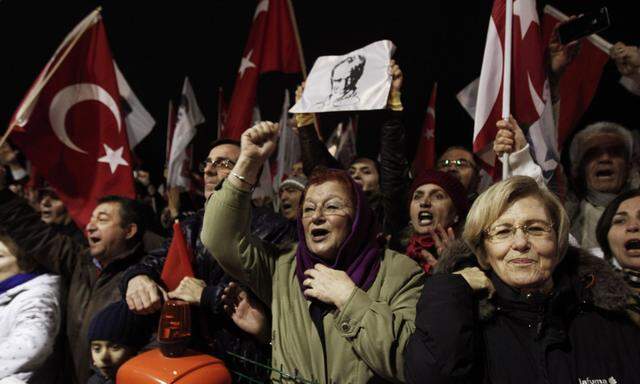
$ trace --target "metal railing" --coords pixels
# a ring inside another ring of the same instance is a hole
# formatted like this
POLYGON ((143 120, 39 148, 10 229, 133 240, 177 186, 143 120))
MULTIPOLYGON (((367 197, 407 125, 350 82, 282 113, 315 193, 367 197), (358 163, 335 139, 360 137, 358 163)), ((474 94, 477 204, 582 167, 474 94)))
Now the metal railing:
POLYGON ((304 378, 295 370, 293 374, 284 371, 282 368, 278 369, 248 358, 231 352, 227 352, 230 361, 234 363, 229 368, 234 378, 234 383, 250 383, 254 384, 273 383, 302 384, 320 384, 315 380, 311 380, 304 378), (248 374, 248 372, 250 371, 259 373, 255 376, 248 374), (245 368, 250 368, 243 372, 239 369, 240 367, 245 368))

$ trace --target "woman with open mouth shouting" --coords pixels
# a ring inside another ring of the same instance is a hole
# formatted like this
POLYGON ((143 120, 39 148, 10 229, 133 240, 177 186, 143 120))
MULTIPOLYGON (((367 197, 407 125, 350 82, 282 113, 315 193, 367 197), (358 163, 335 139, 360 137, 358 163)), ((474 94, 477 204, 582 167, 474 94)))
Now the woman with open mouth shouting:
POLYGON ((406 253, 423 267, 424 271, 428 273, 437 262, 438 255, 455 236, 458 231, 463 225, 468 208, 467 192, 459 180, 446 172, 431 170, 426 170, 417 176, 411 185, 409 207, 411 230, 412 234, 406 249, 406 253))
POLYGON ((250 287, 262 301, 269 304, 272 314, 272 367, 320 383, 349 383, 404 382, 402 351, 410 335, 414 331, 415 307, 422 288, 424 276, 418 265, 400 253, 383 249, 379 243, 377 223, 361 187, 350 178, 346 171, 321 169, 311 174, 302 199, 302 209, 298 216, 298 245, 288 250, 278 250, 251 235, 249 225, 251 191, 256 182, 261 166, 275 148, 279 131, 277 123, 261 122, 242 134, 240 158, 221 188, 208 202, 201 236, 203 243, 222 267, 232 276, 250 287))
MULTIPOLYGON (((596 232, 597 238, 605 258, 612 263, 615 269, 621 271, 625 280, 637 294, 640 298, 640 189, 636 189, 623 193, 615 198, 607 207, 598 222, 596 232)), ((640 302, 636 297, 637 303, 635 307, 640 325, 640 302)))

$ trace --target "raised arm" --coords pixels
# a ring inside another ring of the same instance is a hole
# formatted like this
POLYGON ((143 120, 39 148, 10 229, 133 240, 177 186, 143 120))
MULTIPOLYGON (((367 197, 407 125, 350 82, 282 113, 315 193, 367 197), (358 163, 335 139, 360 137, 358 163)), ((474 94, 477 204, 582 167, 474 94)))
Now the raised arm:
POLYGON ((202 242, 224 270, 230 275, 250 287, 255 294, 265 303, 271 303, 272 276, 275 268, 277 251, 250 233, 251 204, 251 192, 257 181, 260 168, 264 162, 275 149, 279 130, 278 124, 262 122, 244 132, 241 138, 241 154, 236 164, 220 190, 216 191, 207 202, 201 236, 202 242))
POLYGON ((409 166, 405 153, 405 131, 402 119, 401 89, 403 81, 403 74, 398 65, 392 59, 390 69, 392 76, 392 86, 387 105, 387 110, 384 115, 385 119, 381 127, 380 148, 380 187, 382 195, 382 202, 385 216, 383 232, 391 236, 391 248, 400 251, 401 247, 395 243, 398 239, 400 231, 405 227, 409 219, 408 211, 406 203, 409 186, 409 166))
POLYGON ((46 269, 54 273, 59 274, 68 279, 78 265, 84 262, 83 258, 86 247, 82 244, 78 243, 70 236, 61 234, 52 227, 42 222, 39 215, 26 201, 0 186, 0 229, 4 230, 17 244, 21 248, 46 269))
MULTIPOLYGON (((308 113, 301 113, 295 115, 297 130, 299 136, 301 149, 301 155, 303 166, 303 171, 308 177, 316 166, 323 166, 327 168, 342 169, 342 165, 330 154, 325 145, 318 136, 315 126, 315 118, 314 114, 308 113)), ((304 87, 304 82, 296 89, 296 102, 301 98, 304 87)))
POLYGON ((502 154, 509 154, 508 159, 510 171, 512 175, 522 175, 532 177, 541 186, 546 186, 542 172, 542 168, 535 162, 530 152, 530 147, 526 139, 522 130, 515 119, 511 116, 508 120, 501 120, 496 123, 498 130, 493 147, 494 151, 502 162, 502 154))

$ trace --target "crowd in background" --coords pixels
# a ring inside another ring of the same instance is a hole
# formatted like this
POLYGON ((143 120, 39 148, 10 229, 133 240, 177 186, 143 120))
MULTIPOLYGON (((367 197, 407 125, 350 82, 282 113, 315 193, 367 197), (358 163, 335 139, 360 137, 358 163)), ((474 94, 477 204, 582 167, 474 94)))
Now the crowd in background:
MULTIPOLYGON (((233 369, 229 351, 295 375, 322 383, 419 382, 546 382, 625 383, 640 382, 640 212, 640 169, 638 129, 600 120, 582 128, 569 145, 570 169, 557 170, 552 183, 545 180, 516 119, 500 120, 494 144, 495 155, 505 155, 512 175, 501 182, 485 182, 479 159, 466 147, 450 147, 438 156, 435 169, 413 173, 405 156, 405 129, 402 122, 402 70, 391 61, 392 83, 386 110, 380 114, 380 150, 377 158, 357 157, 346 167, 333 157, 317 133, 313 114, 296 114, 289 128, 262 121, 244 132, 240 141, 213 141, 208 157, 199 164, 201 190, 185 191, 154 183, 147 169, 139 166, 135 173, 137 199, 106 195, 99 201, 86 228, 78 228, 54 189, 31 181, 27 166, 9 143, 0 150, 0 383, 40 382, 113 383, 119 367, 140 352, 157 346, 154 337, 162 304, 171 298, 186 301, 192 307, 191 349, 222 358, 233 369), (274 152, 281 129, 294 129, 301 145, 301 157, 273 196, 252 199, 263 165, 274 152), (192 274, 170 286, 163 275, 176 220, 192 253, 192 274)), ((640 50, 618 42, 610 52, 621 74, 640 86, 640 50)), ((560 76, 576 47, 559 47, 565 61, 550 69, 560 76)), ((243 367, 254 377, 267 381, 269 372, 243 367)))

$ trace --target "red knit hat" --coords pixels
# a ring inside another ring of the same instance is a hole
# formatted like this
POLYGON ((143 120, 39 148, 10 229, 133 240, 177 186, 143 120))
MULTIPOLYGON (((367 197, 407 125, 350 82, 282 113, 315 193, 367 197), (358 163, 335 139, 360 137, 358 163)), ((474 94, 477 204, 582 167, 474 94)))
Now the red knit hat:
POLYGON ((442 188, 449 196, 451 198, 456 209, 456 213, 462 218, 466 217, 466 215, 469 209, 469 202, 466 189, 465 188, 458 179, 446 172, 431 170, 426 170, 417 175, 417 176, 412 183, 409 196, 409 200, 410 202, 415 191, 421 186, 427 184, 435 184, 442 188))

